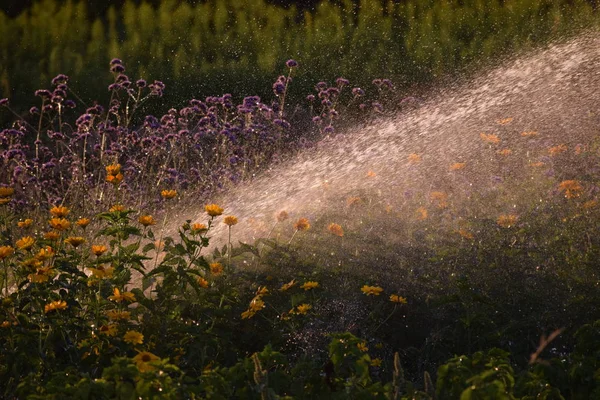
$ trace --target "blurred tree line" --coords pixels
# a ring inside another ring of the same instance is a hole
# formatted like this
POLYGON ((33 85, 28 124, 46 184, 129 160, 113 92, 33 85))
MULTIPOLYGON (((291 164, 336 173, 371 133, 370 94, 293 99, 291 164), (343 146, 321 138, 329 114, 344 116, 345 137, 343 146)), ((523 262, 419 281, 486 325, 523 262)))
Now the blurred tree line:
POLYGON ((284 62, 294 57, 300 64, 292 92, 298 96, 308 94, 316 82, 344 76, 357 85, 368 86, 373 78, 390 77, 399 86, 431 82, 439 77, 479 65, 505 53, 528 48, 564 34, 597 24, 599 16, 590 0, 347 0, 313 2, 283 1, 289 7, 282 7, 263 0, 210 0, 191 2, 175 0, 121 0, 122 6, 108 5, 102 1, 36 0, 24 11, 13 17, 0 11, 0 97, 9 97, 13 105, 24 111, 34 100, 33 93, 36 89, 48 87, 53 76, 63 72, 71 77, 71 85, 83 99, 107 100, 107 84, 113 82, 107 65, 114 56, 123 59, 131 79, 163 80, 167 85, 167 94, 162 101, 169 106, 179 106, 188 98, 231 93, 238 97, 254 94, 270 97, 272 80, 285 71, 284 62))

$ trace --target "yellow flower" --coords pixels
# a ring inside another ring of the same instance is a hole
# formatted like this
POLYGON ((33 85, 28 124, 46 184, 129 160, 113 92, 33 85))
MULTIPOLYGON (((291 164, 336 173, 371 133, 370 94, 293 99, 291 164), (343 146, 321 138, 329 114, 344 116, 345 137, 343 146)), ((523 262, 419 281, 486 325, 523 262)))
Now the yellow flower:
POLYGON ((107 175, 106 180, 107 182, 117 186, 122 182, 124 178, 123 174, 119 173, 115 175, 107 175))
POLYGON ((503 156, 507 156, 513 153, 511 149, 502 149, 497 151, 498 154, 503 156))
POLYGON ((299 287, 307 291, 319 287, 319 283, 315 281, 310 281, 306 282, 302 285, 299 287))
POLYGON ((523 137, 536 136, 538 135, 538 132, 536 131, 525 131, 521 133, 522 138, 523 137))
POLYGON ((234 216, 226 216, 224 219, 223 223, 229 226, 232 226, 238 223, 238 219, 234 216))
POLYGON ((553 156, 557 155, 564 152, 568 150, 568 147, 564 144, 559 144, 561 145, 554 146, 548 149, 550 155, 553 156))
POLYGON ((265 303, 264 302, 260 297, 261 296, 257 296, 251 300, 249 307, 249 310, 256 312, 264 308, 265 307, 265 303))
POLYGON ((137 367, 140 372, 147 372, 152 371, 156 368, 148 363, 156 361, 161 359, 152 353, 145 351, 140 351, 133 359, 134 363, 135 362, 137 367))
POLYGON ((86 242, 86 240, 82 237, 68 237, 68 238, 64 240, 64 242, 69 244, 75 248, 76 248, 80 245, 86 242))
POLYGON ((16 244, 17 248, 21 249, 22 250, 27 250, 31 248, 34 244, 35 243, 35 239, 29 236, 25 236, 27 237, 22 237, 21 239, 17 240, 15 244, 16 244))
POLYGON ((84 228, 86 228, 91 222, 91 220, 87 218, 80 218, 76 223, 79 227, 84 228))
POLYGON ((15 191, 14 188, 10 187, 0 187, 0 198, 7 198, 13 196, 15 191))
POLYGON ((0 260, 4 259, 10 256, 14 253, 14 248, 10 246, 0 246, 0 260))
POLYGON ((466 163, 462 162, 458 162, 456 163, 455 163, 450 166, 450 170, 452 171, 464 169, 466 165, 466 163))
POLYGON ((209 284, 209 282, 205 279, 201 277, 198 277, 197 281, 200 287, 204 288, 208 288, 209 284))
POLYGON ((33 283, 43 283, 48 281, 50 277, 50 276, 54 275, 55 270, 50 267, 46 267, 42 268, 38 268, 35 274, 32 274, 28 275, 28 279, 33 283))
POLYGON ((44 233, 44 239, 53 241, 59 239, 60 237, 60 232, 56 231, 52 231, 44 233))
POLYGON ((420 221, 427 219, 428 215, 428 212, 426 208, 424 207, 419 207, 416 212, 417 212, 417 220, 421 220, 420 221))
POLYGON ((122 212, 126 210, 125 206, 124 206, 120 204, 115 204, 117 205, 113 205, 109 210, 109 212, 122 212))
POLYGON ((500 143, 500 140, 498 136, 493 134, 490 134, 480 133, 480 136, 483 141, 489 143, 496 144, 500 143))
POLYGON ((583 189, 580 183, 576 180, 563 180, 559 185, 559 191, 564 193, 566 198, 569 199, 579 197, 583 189))
POLYGON ((98 266, 97 268, 90 268, 91 273, 92 271, 92 276, 98 279, 111 278, 113 275, 114 269, 115 268, 111 267, 98 266))
POLYGON ((33 221, 32 219, 26 219, 23 221, 19 221, 17 224, 18 227, 24 229, 29 227, 32 225, 33 221))
POLYGON ((123 320, 128 320, 131 318, 131 314, 129 311, 125 311, 109 310, 106 314, 110 320, 116 321, 123 320))
POLYGON ((135 296, 132 292, 125 292, 121 293, 118 288, 115 287, 113 291, 113 295, 108 297, 109 300, 115 301, 120 303, 121 302, 126 301, 131 303, 136 301, 135 296))
POLYGON ((297 306, 297 313, 305 315, 312 307, 310 304, 302 304, 297 306))
POLYGON ((210 205, 205 205, 205 211, 209 216, 214 217, 222 215, 223 211, 225 210, 216 204, 208 204, 210 205))
POLYGON ((155 219, 150 215, 143 215, 138 218, 138 222, 145 227, 152 225, 155 225, 156 223, 155 219))
POLYGON ((509 215, 500 215, 497 220, 497 224, 502 227, 507 228, 509 228, 513 226, 516 222, 518 218, 518 216, 511 214, 509 215))
POLYGON ((241 313, 241 315, 242 319, 249 319, 253 317, 256 313, 256 311, 251 310, 247 310, 241 313))
POLYGON ((99 328, 99 333, 102 334, 109 336, 115 336, 117 333, 117 325, 115 324, 107 324, 109 325, 104 325, 99 328))
POLYGON ((59 218, 63 218, 67 216, 70 212, 70 211, 67 207, 61 206, 56 206, 52 208, 51 207, 50 212, 54 217, 59 218))
POLYGON ((278 214, 277 219, 277 221, 280 222, 282 222, 288 219, 289 215, 286 211, 282 211, 278 214))
POLYGON ((392 294, 391 296, 390 294, 390 301, 394 303, 403 304, 407 304, 407 299, 404 297, 400 296, 396 294, 392 294))
POLYGON ((359 342, 361 343, 357 343, 357 347, 360 351, 365 352, 369 351, 368 350, 368 346, 367 348, 366 342, 359 342))
POLYGON ((223 266, 221 263, 217 262, 209 264, 210 270, 212 274, 217 276, 221 274, 223 271, 223 266))
POLYGON ((9 198, 0 198, 0 205, 4 205, 10 203, 11 199, 9 198))
POLYGON ((208 229, 206 225, 201 223, 196 223, 191 226, 191 230, 192 234, 197 234, 207 230, 208 229))
POLYGON ((123 338, 124 341, 131 344, 135 345, 136 344, 142 344, 144 336, 139 332, 132 330, 128 330, 125 334, 123 338))
POLYGON ((59 231, 63 231, 69 229, 71 225, 69 221, 64 218, 53 218, 49 220, 49 222, 50 226, 55 230, 59 231))
POLYGON ((9 327, 11 325, 9 321, 6 320, 1 323, 3 324, 0 324, 0 327, 5 328, 9 327))
POLYGON ((120 172, 121 174, 121 165, 119 164, 113 164, 105 167, 107 175, 118 175, 120 172))
POLYGON ((414 153, 412 153, 408 155, 408 160, 410 164, 416 164, 421 162, 422 161, 422 157, 418 154, 414 153))
POLYGON ((295 279, 293 279, 293 280, 285 284, 283 284, 279 290, 282 291, 286 291, 292 287, 296 284, 295 279))
POLYGON ((161 196, 165 199, 172 199, 176 197, 177 195, 177 191, 175 190, 162 190, 161 192, 161 196))
POLYGON ((295 229, 298 231, 305 231, 309 229, 310 228, 310 224, 307 218, 300 218, 294 225, 294 229, 295 229))
POLYGON ((361 289, 361 290, 364 294, 368 296, 373 295, 377 296, 381 294, 383 292, 383 288, 376 286, 372 286, 364 285, 361 289))
POLYGON ((44 310, 46 314, 55 310, 63 310, 67 308, 67 304, 66 301, 62 300, 56 300, 58 301, 53 301, 50 303, 46 304, 44 310))
POLYGON ((259 297, 269 294, 269 291, 267 287, 265 286, 259 287, 261 286, 259 286, 256 292, 256 296, 260 296, 259 297))
POLYGON ((344 236, 344 232, 342 227, 338 224, 334 223, 331 223, 328 227, 329 232, 337 236, 342 237, 344 236))
POLYGON ((96 255, 96 256, 100 256, 105 253, 108 249, 106 246, 102 245, 92 245, 91 247, 92 253, 96 255))
POLYGON ((380 367, 382 363, 382 359, 380 358, 374 358, 373 360, 372 358, 370 365, 373 367, 380 367))

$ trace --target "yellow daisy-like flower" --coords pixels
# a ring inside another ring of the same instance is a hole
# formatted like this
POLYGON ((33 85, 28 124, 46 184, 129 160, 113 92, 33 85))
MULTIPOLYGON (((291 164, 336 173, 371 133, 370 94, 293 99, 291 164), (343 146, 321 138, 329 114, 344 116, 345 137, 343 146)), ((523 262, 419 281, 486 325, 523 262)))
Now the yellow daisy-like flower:
POLYGON ((87 218, 80 218, 76 223, 78 226, 85 229, 91 222, 91 220, 87 218))
POLYGON ((107 324, 109 325, 104 325, 99 328, 99 333, 104 335, 114 337, 117 333, 117 325, 115 324, 107 324))
POLYGON ((450 171, 454 171, 463 169, 466 167, 466 163, 464 162, 458 162, 453 164, 449 167, 450 171))
POLYGON ((296 282, 294 278, 293 280, 287 283, 283 284, 279 290, 282 291, 286 291, 292 287, 295 286, 296 282))
POLYGON ((10 256, 14 253, 14 248, 10 246, 0 246, 0 260, 2 260, 10 256))
POLYGON ((59 218, 63 218, 67 216, 70 212, 70 211, 67 207, 61 206, 56 206, 52 208, 51 207, 50 212, 54 217, 59 218))
POLYGON ((315 281, 310 281, 306 282, 302 285, 299 287, 307 291, 319 287, 319 283, 315 281))
POLYGON ((568 199, 574 198, 580 196, 583 189, 580 183, 576 180, 563 180, 559 185, 559 191, 564 193, 565 197, 568 199))
POLYGON ((121 174, 121 165, 119 164, 113 164, 105 167, 105 168, 107 175, 118 175, 120 172, 121 174))
POLYGON ((143 215, 138 218, 138 222, 145 227, 152 225, 155 225, 156 223, 155 219, 150 215, 143 215))
POLYGON ((390 299, 391 302, 401 304, 407 304, 407 299, 404 297, 400 296, 396 294, 392 294, 389 299, 390 299))
POLYGON ((212 274, 216 276, 222 274, 223 270, 224 269, 222 264, 218 262, 217 262, 209 264, 209 265, 211 273, 212 274))
POLYGON ((14 188, 10 187, 0 187, 0 198, 6 198, 11 197, 13 196, 15 191, 14 188))
POLYGON ((161 196, 165 199, 172 199, 176 197, 178 193, 177 192, 176 190, 162 190, 161 192, 161 196))
POLYGON ((44 239, 54 241, 59 239, 61 235, 59 231, 54 230, 49 232, 44 233, 44 239))
POLYGON ((219 216, 223 214, 224 209, 219 206, 216 204, 208 204, 210 205, 205 205, 205 212, 211 217, 215 217, 219 216))
POLYGON ((114 268, 112 267, 99 266, 96 268, 90 268, 93 277, 98 279, 111 278, 112 278, 114 270, 114 268))
POLYGON ((124 311, 110 310, 106 312, 106 314, 110 320, 116 321, 123 320, 129 320, 131 317, 131 313, 128 311, 124 311))
POLYGON ((277 216, 277 220, 278 222, 282 222, 288 219, 289 218, 289 214, 285 211, 281 211, 277 216))
POLYGON ((508 214, 510 215, 500 215, 497 220, 497 224, 502 227, 505 228, 509 228, 513 226, 517 222, 518 218, 518 216, 513 214, 508 214))
POLYGON ((418 154, 414 153, 412 153, 408 155, 408 160, 410 164, 416 164, 421 162, 422 161, 422 157, 418 154))
POLYGON ((417 220, 421 220, 420 221, 427 219, 428 216, 428 212, 426 208, 424 207, 420 207, 416 210, 417 216, 417 220))
POLYGON ((361 290, 364 294, 368 296, 373 295, 377 296, 381 294, 383 292, 383 288, 376 286, 372 286, 364 285, 361 289, 361 290))
POLYGON ((223 223, 231 227, 232 226, 238 223, 238 219, 234 216, 226 216, 224 219, 223 223))
POLYGON ((206 225, 201 223, 196 223, 191 226, 191 230, 192 234, 198 234, 207 230, 208 229, 206 225))
POLYGON ((334 223, 330 223, 328 227, 328 231, 334 235, 341 237, 345 236, 344 235, 344 232, 342 227, 338 224, 334 223))
POLYGON ((67 219, 63 218, 53 218, 49 220, 49 223, 52 228, 57 231, 64 231, 70 228, 71 224, 67 219))
POLYGON ((109 212, 122 212, 126 211, 126 207, 125 206, 120 204, 115 204, 117 205, 113 205, 109 210, 109 212))
POLYGON ((92 253, 98 257, 105 253, 108 249, 106 246, 102 245, 92 245, 91 248, 92 253))
POLYGON ((198 276, 197 283, 198 283, 200 287, 204 288, 208 288, 209 287, 209 283, 205 278, 199 277, 198 276))
POLYGON ((309 229, 310 228, 310 224, 307 218, 300 218, 294 225, 294 229, 295 229, 298 231, 305 231, 309 229))
POLYGON ((256 311, 251 310, 247 310, 241 313, 241 315, 242 319, 249 319, 253 317, 256 313, 256 311))
POLYGON ((137 331, 132 330, 128 330, 125 334, 123 338, 124 341, 131 344, 135 345, 136 344, 142 344, 143 342, 143 338, 144 338, 143 334, 137 331))
POLYGON ((63 241, 68 244, 69 244, 75 248, 76 248, 80 245, 86 242, 85 238, 77 236, 78 237, 69 237, 63 241))
POLYGON ((26 219, 22 221, 19 221, 17 224, 17 226, 20 228, 24 229, 28 228, 32 225, 33 221, 33 219, 26 219))
POLYGON ((113 291, 113 295, 108 297, 108 299, 119 303, 126 301, 131 303, 136 301, 135 296, 132 292, 125 292, 121 293, 118 288, 115 287, 113 291))
POLYGON ((299 305, 298 304, 296 313, 299 314, 305 315, 311 308, 312 310, 312 306, 309 304, 304 303, 304 304, 299 305))
POLYGON ((23 250, 27 250, 31 248, 35 243, 35 239, 33 237, 27 236, 25 237, 20 238, 22 239, 17 240, 15 244, 19 249, 23 250))
POLYGON ((265 303, 264 302, 260 297, 261 296, 257 296, 250 302, 249 309, 250 310, 256 312, 264 308, 265 307, 265 303))
POLYGON ((44 309, 45 313, 48 313, 57 310, 63 310, 67 308, 67 304, 66 301, 62 300, 58 300, 56 301, 52 301, 52 302, 45 305, 44 309))
POLYGON ((28 279, 33 283, 43 283, 48 281, 50 277, 50 276, 54 275, 55 270, 50 267, 46 267, 42 268, 38 268, 35 274, 32 274, 28 275, 28 279))
POLYGON ((373 367, 380 367, 382 363, 382 359, 380 358, 375 358, 371 360, 370 365, 373 367))
POLYGON ((480 138, 485 142, 493 144, 497 144, 500 143, 500 140, 498 136, 493 134, 490 134, 480 133, 480 138))
POLYGON ((359 342, 361 343, 357 343, 357 347, 360 351, 365 352, 369 351, 368 350, 368 348, 366 342, 359 342))
POLYGON ((135 362, 137 367, 140 372, 147 372, 152 371, 156 368, 149 364, 155 361, 160 360, 160 358, 152 353, 145 351, 140 351, 133 359, 134 363, 135 362))

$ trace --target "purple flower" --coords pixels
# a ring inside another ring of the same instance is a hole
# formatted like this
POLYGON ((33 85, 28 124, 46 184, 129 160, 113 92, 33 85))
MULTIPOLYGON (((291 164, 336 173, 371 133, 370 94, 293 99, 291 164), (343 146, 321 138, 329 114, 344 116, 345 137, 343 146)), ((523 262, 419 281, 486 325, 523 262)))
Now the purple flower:
POLYGON ((282 119, 274 119, 273 122, 274 124, 279 126, 285 129, 289 129, 290 127, 290 123, 282 119))
POLYGON ((358 87, 354 88, 352 90, 353 95, 357 97, 362 96, 366 95, 365 94, 364 90, 358 87))
POLYGON ((113 66, 118 64, 119 65, 123 64, 122 63, 122 60, 118 58, 113 58, 110 62, 110 66, 113 66))
POLYGON ((298 62, 293 59, 291 59, 286 62, 286 66, 289 68, 294 68, 298 66, 298 62))
POLYGON ((372 82, 373 84, 377 86, 381 86, 382 82, 381 79, 374 79, 372 82))
POLYGON ((0 100, 0 106, 8 106, 9 102, 9 99, 7 98, 3 98, 1 99, 0 100))
POLYGON ((35 91, 35 96, 38 96, 44 98, 48 98, 51 96, 51 92, 49 90, 41 89, 35 91))
POLYGON ((383 112, 383 107, 380 103, 376 102, 373 102, 372 105, 373 109, 377 112, 383 112))
POLYGON ((69 77, 63 74, 60 74, 53 78, 51 82, 53 86, 54 86, 67 83, 69 79, 69 77))
POLYGON ((313 123, 316 123, 317 124, 321 122, 321 118, 318 116, 316 116, 312 118, 313 123))
POLYGON ((279 96, 284 94, 285 92, 285 85, 283 82, 279 81, 278 81, 273 84, 273 91, 276 96, 279 96))
POLYGON ((136 82, 136 86, 139 88, 143 88, 147 86, 147 82, 143 79, 138 79, 136 82))
POLYGON ((64 102, 64 106, 65 106, 69 108, 74 108, 76 107, 76 103, 74 101, 69 99, 64 102))
POLYGON ((315 100, 315 96, 311 94, 307 96, 306 99, 307 101, 312 102, 315 100))
POLYGON ((327 88, 327 86, 328 86, 326 82, 321 81, 316 84, 315 88, 317 91, 321 91, 327 88))
POLYGON ((121 88, 121 85, 117 83, 113 83, 108 86, 108 91, 110 91, 117 90, 121 88))
POLYGON ((327 89, 327 93, 331 96, 338 96, 340 92, 338 88, 332 87, 327 89))
POLYGON ((35 114, 39 113, 39 109, 36 107, 32 107, 29 109, 29 113, 31 114, 35 114))
POLYGON ((345 79, 346 78, 339 77, 338 79, 337 77, 336 83, 338 87, 342 87, 350 84, 349 80, 345 79))
POLYGON ((330 125, 326 127, 325 127, 323 131, 326 134, 332 134, 334 131, 334 127, 330 125))
POLYGON ((120 74, 125 72, 125 68, 123 65, 119 64, 114 64, 110 69, 111 72, 120 74))
POLYGON ((53 110, 53 106, 51 104, 48 104, 44 105, 44 106, 42 110, 45 112, 51 111, 53 110))
POLYGON ((390 79, 383 79, 381 82, 382 85, 385 86, 390 89, 393 89, 393 85, 390 79))

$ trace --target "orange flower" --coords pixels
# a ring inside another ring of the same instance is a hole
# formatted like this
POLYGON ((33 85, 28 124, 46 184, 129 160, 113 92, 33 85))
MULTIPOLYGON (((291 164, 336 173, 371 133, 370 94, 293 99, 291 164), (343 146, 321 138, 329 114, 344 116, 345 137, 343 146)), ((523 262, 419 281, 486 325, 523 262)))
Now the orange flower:
POLYGON ((80 245, 86 242, 86 240, 82 237, 68 237, 68 238, 64 240, 64 242, 69 244, 75 248, 76 248, 80 245))
POLYGON ((315 281, 310 281, 306 282, 302 285, 299 287, 307 291, 319 287, 319 283, 315 281))
POLYGON ((564 193, 566 198, 569 199, 579 197, 583 189, 579 182, 575 180, 564 180, 559 185, 559 190, 564 193))
POLYGON ((92 245, 91 247, 92 253, 99 257, 100 256, 106 252, 108 250, 106 246, 102 245, 92 245))
POLYGON ((498 136, 493 134, 490 134, 480 133, 480 136, 483 141, 489 143, 493 144, 497 144, 500 143, 500 140, 498 136))
POLYGON ((87 218, 80 218, 76 223, 78 226, 85 229, 91 222, 91 220, 87 218))
POLYGON ((412 153, 408 155, 408 160, 410 164, 416 164, 421 162, 422 161, 422 157, 418 154, 414 153, 412 153))
POLYGON ((390 294, 390 301, 394 303, 401 304, 407 304, 407 299, 404 297, 400 296, 396 294, 392 294, 391 296, 390 294))
POLYGON ((109 212, 124 212, 126 209, 126 207, 121 204, 115 204, 117 205, 113 205, 109 210, 109 212))
POLYGON ((464 169, 466 165, 466 163, 462 162, 463 163, 458 162, 456 163, 455 163, 450 166, 450 170, 452 171, 464 169))
POLYGON ((155 225, 156 223, 155 219, 150 215, 143 215, 138 218, 138 222, 145 227, 152 225, 155 225))
POLYGON ((44 233, 44 239, 53 241, 59 239, 60 237, 60 232, 56 231, 52 231, 44 233))
POLYGON ((297 284, 296 283, 294 278, 293 280, 285 284, 283 284, 279 290, 282 291, 286 291, 297 284))
POLYGON ((344 236, 344 232, 342 227, 338 224, 334 223, 330 223, 328 227, 329 232, 337 236, 342 237, 344 236))
POLYGON ((108 299, 119 303, 126 301, 130 303, 132 303, 136 301, 135 296, 132 292, 125 292, 121 293, 118 288, 115 287, 113 291, 113 295, 108 297, 108 299))
POLYGON ((120 172, 121 174, 121 165, 119 164, 113 164, 105 167, 105 168, 107 175, 118 175, 120 172))
POLYGON ((124 177, 123 174, 120 173, 116 175, 107 175, 106 180, 107 182, 117 186, 122 182, 124 177))
POLYGON ((68 229, 71 227, 71 223, 67 220, 64 218, 53 218, 49 220, 49 223, 52 228, 57 231, 63 231, 68 229))
POLYGON ((10 246, 0 246, 0 260, 4 259, 10 256, 14 253, 14 248, 10 246))
POLYGON ((361 289, 361 290, 364 294, 368 296, 372 295, 376 296, 380 295, 383 291, 383 288, 376 286, 372 286, 364 285, 361 289))
POLYGON ((502 215, 498 217, 497 222, 498 225, 505 228, 509 228, 513 226, 517 222, 518 218, 519 217, 513 214, 508 214, 510 215, 502 215))
POLYGON ((15 191, 14 188, 10 187, 0 187, 0 198, 6 198, 11 197, 13 196, 15 191))
POLYGON ((367 173, 367 177, 376 177, 377 175, 374 171, 370 170, 367 173))
POLYGON ((549 148, 549 154, 552 156, 554 156, 564 152, 568 150, 568 148, 565 144, 562 144, 549 148))
POLYGON ((367 352, 368 350, 368 348, 366 342, 359 342, 361 343, 357 343, 357 348, 362 352, 367 352))
POLYGON ((226 216, 224 219, 223 223, 231 227, 232 226, 238 223, 238 219, 234 216, 226 216))
POLYGON ((114 268, 112 267, 106 267, 101 265, 96 268, 90 268, 91 273, 92 271, 92 276, 98 279, 110 278, 113 276, 114 268))
POLYGON ((23 221, 19 221, 17 224, 18 227, 24 229, 25 229, 31 226, 33 222, 33 220, 31 219, 26 219, 23 221))
POLYGON ((495 121, 500 125, 506 125, 513 121, 513 118, 509 118, 511 117, 502 119, 495 121))
POLYGON ((21 249, 22 250, 27 250, 31 248, 34 244, 35 243, 35 239, 29 236, 25 236, 27 237, 22 237, 21 239, 17 240, 15 244, 16 244, 17 248, 21 249))
POLYGON ((304 304, 299 305, 298 304, 296 313, 299 314, 305 315, 311 308, 312 310, 312 306, 309 304, 304 303, 304 304))
POLYGON ((201 223, 196 223, 191 226, 191 230, 193 234, 197 234, 208 229, 206 225, 201 223))
POLYGON ((40 261, 44 261, 49 259, 52 258, 55 254, 54 250, 50 246, 46 246, 46 247, 40 249, 36 256, 36 259, 40 261))
POLYGON ((216 204, 208 204, 210 205, 205 205, 205 212, 211 217, 216 217, 222 215, 223 211, 225 210, 216 204))
POLYGON ((209 282, 205 279, 201 277, 198 277, 197 282, 198 283, 200 287, 204 288, 208 288, 209 284, 209 282))
POLYGON ((58 300, 56 301, 52 301, 52 302, 45 305, 44 309, 45 313, 48 313, 57 310, 63 310, 67 308, 67 304, 66 301, 62 300, 58 300))
POLYGON ((209 264, 210 270, 213 275, 217 276, 221 274, 222 274, 223 270, 224 269, 222 264, 218 262, 214 262, 214 263, 209 264))
POLYGON ((177 192, 176 190, 162 190, 161 192, 161 196, 165 199, 172 199, 176 197, 178 193, 177 192))
POLYGON ((67 207, 61 206, 56 206, 52 208, 51 207, 50 212, 54 217, 59 218, 63 218, 67 216, 70 212, 70 211, 67 207))
POLYGON ((295 229, 298 231, 305 231, 309 229, 310 228, 310 224, 307 218, 300 218, 294 225, 294 229, 295 229))

